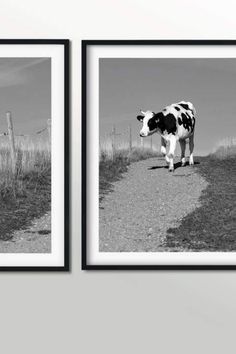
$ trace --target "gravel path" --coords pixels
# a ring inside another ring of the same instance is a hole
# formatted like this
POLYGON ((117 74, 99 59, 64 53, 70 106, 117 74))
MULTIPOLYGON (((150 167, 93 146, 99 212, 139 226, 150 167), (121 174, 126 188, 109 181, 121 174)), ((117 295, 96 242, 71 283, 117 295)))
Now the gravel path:
POLYGON ((0 253, 51 253, 51 213, 49 212, 42 217, 33 221, 31 226, 26 229, 19 230, 14 232, 11 240, 7 241, 0 241, 0 253))
POLYGON ((167 249, 164 244, 166 232, 169 227, 175 227, 180 224, 181 219, 200 205, 199 200, 201 193, 206 187, 207 183, 201 176, 196 173, 196 168, 188 166, 181 168, 177 168, 173 174, 169 172, 162 158, 153 158, 132 164, 123 178, 114 184, 114 191, 106 195, 100 204, 99 231, 99 250, 102 252, 146 252, 169 251, 176 251, 176 249, 167 249))

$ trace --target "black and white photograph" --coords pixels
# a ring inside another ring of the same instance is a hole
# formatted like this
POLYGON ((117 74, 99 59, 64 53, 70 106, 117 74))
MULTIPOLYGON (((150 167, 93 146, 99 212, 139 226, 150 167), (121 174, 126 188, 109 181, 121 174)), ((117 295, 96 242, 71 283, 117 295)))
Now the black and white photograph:
POLYGON ((65 105, 64 98, 65 96, 65 45, 61 43, 36 43, 14 44, 0 43, 0 173, 1 177, 0 196, 0 267, 44 267, 65 268, 64 221, 64 144, 64 121, 69 118, 64 116, 65 105), (60 229, 54 226, 56 219, 60 220, 61 217, 60 229))
POLYGON ((87 210, 89 223, 87 223, 86 248, 84 252, 84 267, 139 266, 181 267, 202 266, 236 266, 236 178, 236 140, 235 121, 236 103, 235 99, 236 85, 236 45, 232 43, 193 43, 151 43, 117 43, 95 42, 84 44, 88 60, 86 81, 88 90, 86 103, 87 113, 87 183, 88 187, 87 210))

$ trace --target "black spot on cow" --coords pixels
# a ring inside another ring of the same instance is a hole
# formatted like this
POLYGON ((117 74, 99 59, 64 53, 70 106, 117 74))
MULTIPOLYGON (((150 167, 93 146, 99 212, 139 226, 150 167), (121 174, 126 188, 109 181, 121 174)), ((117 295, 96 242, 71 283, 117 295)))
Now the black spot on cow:
POLYGON ((180 108, 178 106, 174 106, 174 108, 178 111, 180 111, 180 108))
POLYGON ((171 134, 169 133, 175 134, 177 130, 176 121, 176 119, 174 115, 170 113, 164 116, 163 114, 162 117, 158 122, 158 127, 161 131, 162 133, 166 132, 165 133, 171 134))
POLYGON ((179 103, 179 106, 181 106, 185 109, 188 110, 186 109, 190 109, 189 108, 188 104, 179 103))
POLYGON ((169 133, 175 134, 177 130, 176 121, 176 119, 174 115, 173 114, 169 114, 165 115, 161 112, 156 114, 155 114, 153 118, 151 118, 148 122, 148 126, 150 130, 150 131, 159 128, 162 134, 164 133, 171 134, 169 133))
POLYGON ((149 119, 147 124, 149 128, 150 131, 152 131, 158 128, 158 118, 157 120, 156 115, 154 115, 154 117, 149 119))
POLYGON ((195 118, 193 116, 192 129, 192 133, 194 131, 195 125, 195 118))
MULTIPOLYGON (((190 130, 193 131, 193 122, 189 115, 182 113, 181 115, 182 119, 182 123, 184 128, 190 131, 190 130)), ((179 120, 178 121, 179 123, 179 120)))
POLYGON ((185 114, 190 120, 191 118, 188 112, 186 110, 185 114))
POLYGON ((174 115, 172 114, 167 114, 164 119, 165 127, 165 129, 169 135, 170 133, 175 134, 177 130, 176 121, 176 119, 174 115))
POLYGON ((183 123, 180 117, 178 117, 178 124, 180 125, 184 124, 183 123))

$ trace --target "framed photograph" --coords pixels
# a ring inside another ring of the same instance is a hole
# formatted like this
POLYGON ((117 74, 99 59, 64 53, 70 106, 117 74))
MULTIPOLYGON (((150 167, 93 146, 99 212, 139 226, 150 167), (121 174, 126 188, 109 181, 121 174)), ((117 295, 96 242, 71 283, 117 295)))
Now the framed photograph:
POLYGON ((236 41, 218 40, 211 41, 125 40, 82 41, 82 211, 82 269, 213 269, 236 269, 236 128, 235 123, 236 101, 236 41))
POLYGON ((15 271, 69 271, 69 265, 69 40, 14 40, 0 40, 0 171, 0 270, 15 271))

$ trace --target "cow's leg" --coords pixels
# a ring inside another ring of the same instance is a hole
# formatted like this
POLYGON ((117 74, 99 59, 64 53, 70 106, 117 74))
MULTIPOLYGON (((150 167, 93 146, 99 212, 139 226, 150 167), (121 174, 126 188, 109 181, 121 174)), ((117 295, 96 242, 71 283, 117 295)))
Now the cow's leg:
POLYGON ((194 135, 191 135, 189 139, 189 146, 190 154, 189 161, 189 165, 194 165, 193 153, 194 145, 194 135))
POLYGON ((179 140, 180 145, 181 149, 181 158, 182 166, 185 166, 186 161, 185 160, 185 154, 186 144, 186 140, 179 140))
POLYGON ((176 146, 176 137, 173 135, 171 135, 170 138, 170 147, 168 155, 170 161, 169 164, 169 171, 174 171, 174 157, 176 146))
POLYGON ((161 153, 165 156, 166 162, 168 165, 170 161, 169 162, 169 157, 167 155, 166 146, 166 142, 164 138, 161 138, 161 153))

